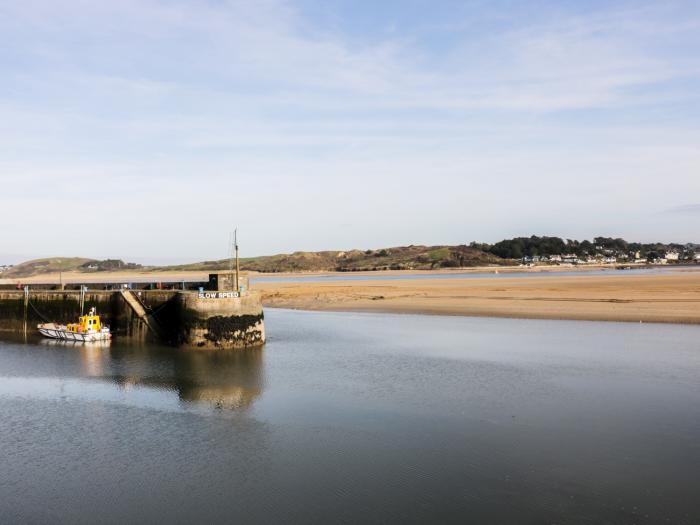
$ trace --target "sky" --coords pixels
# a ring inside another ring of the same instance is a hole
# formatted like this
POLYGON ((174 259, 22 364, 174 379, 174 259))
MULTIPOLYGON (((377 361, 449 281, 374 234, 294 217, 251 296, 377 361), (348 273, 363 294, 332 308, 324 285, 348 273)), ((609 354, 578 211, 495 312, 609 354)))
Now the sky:
POLYGON ((56 0, 0 0, 0 264, 43 256, 115 257, 137 262, 162 264, 227 257, 230 233, 237 225, 243 257, 304 250, 371 248, 416 244, 457 244, 539 234, 581 239, 604 235, 639 241, 700 242, 700 1, 614 1, 258 0, 254 1, 56 0))

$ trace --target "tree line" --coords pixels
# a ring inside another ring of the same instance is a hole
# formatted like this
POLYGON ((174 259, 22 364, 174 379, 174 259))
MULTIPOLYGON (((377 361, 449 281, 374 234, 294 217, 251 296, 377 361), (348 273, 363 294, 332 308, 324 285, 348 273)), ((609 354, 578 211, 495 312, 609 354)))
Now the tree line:
POLYGON ((494 244, 477 243, 473 242, 470 246, 502 258, 513 259, 538 256, 544 257, 555 255, 571 254, 576 256, 613 255, 626 254, 640 252, 640 257, 646 257, 651 254, 664 254, 669 251, 677 251, 681 253, 688 250, 688 246, 677 244, 627 242, 622 238, 596 237, 591 241, 587 240, 581 241, 556 237, 534 235, 530 237, 520 237, 503 240, 494 244))

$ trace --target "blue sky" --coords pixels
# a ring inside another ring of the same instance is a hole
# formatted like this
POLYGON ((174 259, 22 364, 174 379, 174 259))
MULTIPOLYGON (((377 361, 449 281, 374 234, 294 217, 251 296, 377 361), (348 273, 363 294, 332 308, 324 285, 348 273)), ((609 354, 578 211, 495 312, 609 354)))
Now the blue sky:
POLYGON ((393 1, 376 2, 324 1, 189 2, 181 1, 0 1, 0 259, 75 255, 159 262, 208 259, 226 256, 229 231, 238 224, 245 255, 259 255, 289 251, 492 241, 517 235, 546 234, 575 238, 609 235, 637 240, 700 241, 700 6, 699 2, 393 1))

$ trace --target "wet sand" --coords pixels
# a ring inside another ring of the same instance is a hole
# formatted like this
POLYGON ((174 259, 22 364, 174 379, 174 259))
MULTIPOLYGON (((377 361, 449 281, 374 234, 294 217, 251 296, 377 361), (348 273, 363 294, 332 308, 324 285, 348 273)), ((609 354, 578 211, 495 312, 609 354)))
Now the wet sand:
POLYGON ((255 284, 255 288, 262 291, 263 304, 268 307, 314 310, 385 312, 423 314, 614 321, 683 323, 700 324, 700 271, 683 271, 666 274, 626 275, 622 272, 603 276, 598 275, 550 276, 535 279, 517 275, 498 278, 385 280, 304 282, 260 282, 255 284))

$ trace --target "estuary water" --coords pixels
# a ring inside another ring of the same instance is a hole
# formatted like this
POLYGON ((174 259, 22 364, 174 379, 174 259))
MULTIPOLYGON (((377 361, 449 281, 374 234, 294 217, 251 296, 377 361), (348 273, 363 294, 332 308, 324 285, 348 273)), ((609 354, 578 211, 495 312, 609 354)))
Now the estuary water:
POLYGON ((267 309, 265 318, 270 341, 263 349, 240 352, 180 351, 163 347, 124 344, 71 346, 35 340, 0 340, 0 513, 2 523, 398 523, 413 522, 513 524, 567 523, 614 524, 651 523, 700 524, 700 326, 688 326, 345 313, 314 313, 267 309))

